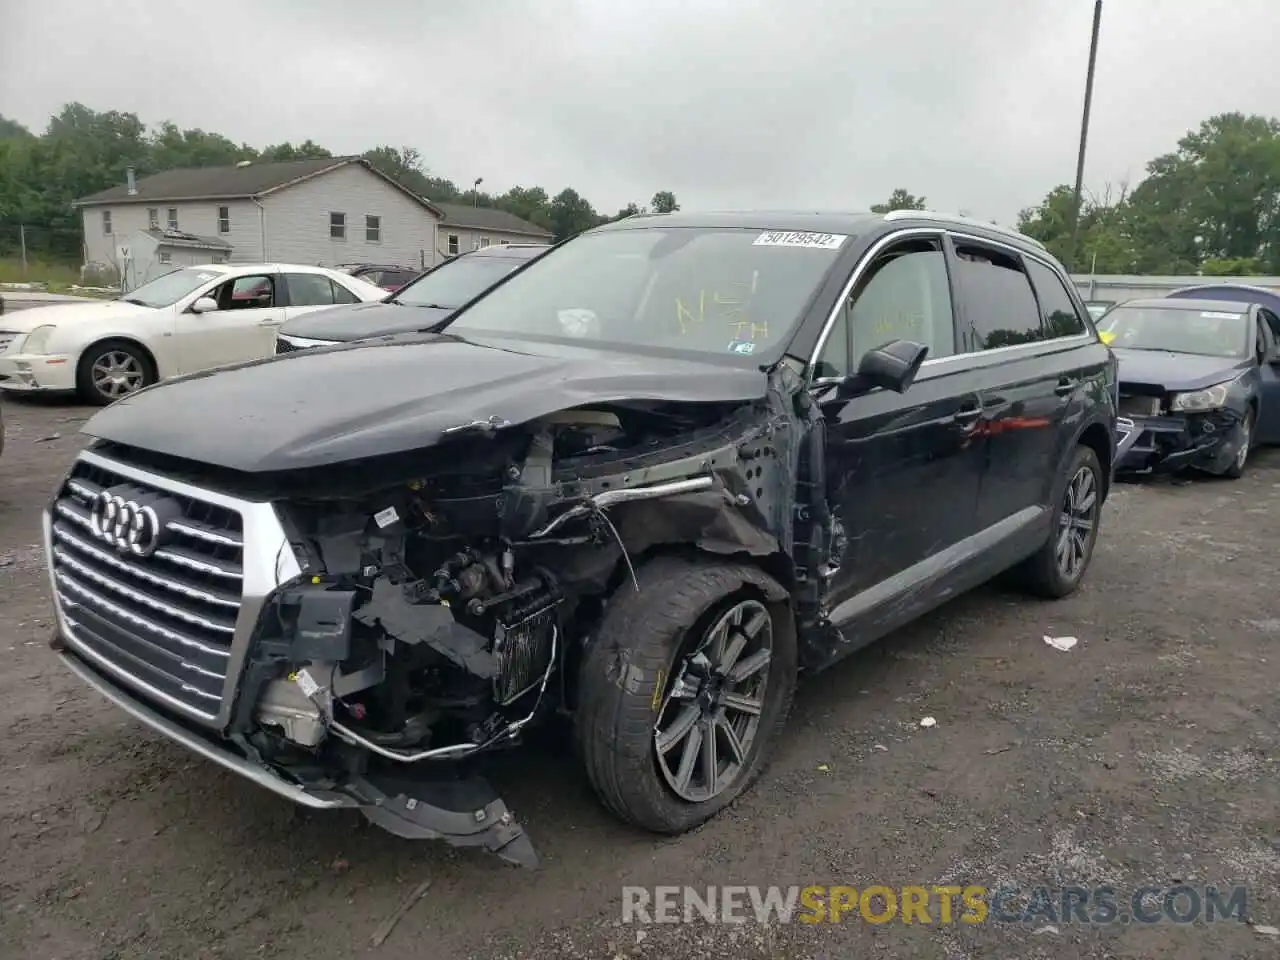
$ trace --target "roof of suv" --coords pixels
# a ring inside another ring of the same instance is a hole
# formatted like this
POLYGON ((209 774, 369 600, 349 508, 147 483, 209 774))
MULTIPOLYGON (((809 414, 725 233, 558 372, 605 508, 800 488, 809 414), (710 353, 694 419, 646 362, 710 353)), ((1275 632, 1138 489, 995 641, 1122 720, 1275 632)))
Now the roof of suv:
POLYGON ((896 225, 963 229, 978 236, 1006 242, 1013 241, 1021 246, 1044 253, 1045 246, 1037 240, 1010 228, 968 217, 925 210, 896 210, 886 213, 800 210, 761 211, 677 212, 662 214, 638 214, 594 228, 593 232, 642 228, 659 223, 676 227, 735 228, 858 235, 882 231, 896 225))

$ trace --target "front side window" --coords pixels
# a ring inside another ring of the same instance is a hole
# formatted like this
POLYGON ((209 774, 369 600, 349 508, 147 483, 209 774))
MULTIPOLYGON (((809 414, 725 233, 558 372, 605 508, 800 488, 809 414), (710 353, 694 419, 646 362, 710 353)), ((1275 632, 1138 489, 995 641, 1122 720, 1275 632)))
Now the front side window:
POLYGON ((965 321, 962 338, 964 352, 976 352, 1042 340, 1044 335, 1037 303, 1029 280, 1018 257, 987 246, 957 240, 955 244, 957 284, 965 321))
POLYGON ((332 305, 334 301, 333 285, 327 276, 315 274, 287 274, 286 278, 291 306, 313 306, 332 305))
POLYGON ((353 293, 339 282, 335 281, 332 284, 333 303, 338 304, 352 304, 360 302, 359 298, 353 293))
POLYGON ((346 226, 345 213, 337 212, 331 212, 329 216, 329 223, 330 239, 345 240, 346 236, 346 226))
MULTIPOLYGON (((848 348, 845 367, 835 375, 846 375, 854 371, 863 354, 897 340, 919 342, 928 348, 927 358, 934 359, 953 355, 955 345, 954 323, 946 262, 939 237, 908 240, 877 256, 866 271, 844 306, 841 321, 847 329, 848 348)), ((836 357, 827 358, 823 357, 834 366, 836 357)))
POLYGON ((230 210, 229 206, 220 206, 218 210, 217 225, 218 233, 222 234, 226 234, 230 232, 230 210))
POLYGON ((367 215, 365 218, 366 222, 366 241, 372 243, 381 243, 380 216, 367 215))
POLYGON ((272 308, 275 304, 274 278, 264 275, 253 275, 240 277, 223 284, 217 297, 221 310, 272 308))
POLYGON ((1254 348, 1254 341, 1246 312, 1233 310, 1224 302, 1219 309, 1119 305, 1110 310, 1098 325, 1101 338, 1112 348, 1192 354, 1228 358, 1248 357, 1254 348))
POLYGON ((220 274, 214 271, 193 269, 181 269, 167 274, 137 288, 123 298, 125 302, 156 308, 170 306, 209 282, 215 280, 220 274))
POLYGON ((179 229, 178 213, 177 208, 168 208, 167 215, 167 220, 168 230, 177 232, 179 229))
POLYGON ((734 357, 744 364, 787 341, 848 238, 840 235, 729 228, 677 228, 651 226, 584 234, 550 251, 460 313, 447 329, 462 336, 474 332, 538 340, 734 357))
POLYGON ((1028 257, 1025 262, 1040 303, 1042 320, 1047 338, 1076 336, 1086 333, 1086 327, 1060 277, 1046 265, 1028 257))

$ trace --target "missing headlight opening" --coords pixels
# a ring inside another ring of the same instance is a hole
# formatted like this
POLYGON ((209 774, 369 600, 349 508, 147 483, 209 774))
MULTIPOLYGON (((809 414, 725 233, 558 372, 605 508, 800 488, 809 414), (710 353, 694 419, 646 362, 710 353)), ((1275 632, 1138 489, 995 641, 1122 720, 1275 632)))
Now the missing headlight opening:
MULTIPOLYGON (((794 611, 812 642, 828 644, 821 604, 843 540, 821 494, 822 470, 806 465, 821 454, 821 418, 793 368, 785 364, 761 380, 764 395, 753 401, 628 401, 555 411, 520 424, 485 416, 442 429, 438 445, 349 465, 253 475, 202 466, 194 488, 273 504, 299 574, 266 597, 219 733, 275 784, 334 797, 397 835, 485 847, 518 864, 536 866, 538 856, 513 815, 478 770, 485 755, 520 744, 525 732, 580 707, 584 658, 597 651, 601 684, 645 691, 673 683, 667 666, 652 669, 631 658, 627 638, 602 623, 613 599, 630 593, 653 610, 667 599, 641 584, 640 568, 660 556, 744 566, 739 590, 794 611)), ((110 589, 94 590, 96 570, 80 563, 76 517, 105 489, 176 475, 179 465, 162 456, 103 440, 72 473, 52 513, 55 563, 65 563, 69 592, 84 585, 86 605, 110 589)), ((213 514, 196 532, 211 549, 220 539, 249 552, 248 534, 211 532, 224 520, 213 514)), ((165 550, 193 571, 217 566, 165 540, 165 550)), ((219 674, 209 673, 209 704, 216 704, 219 674)), ((218 728, 210 705, 200 722, 218 728)), ((107 565, 104 576, 121 576, 124 567, 107 565)))

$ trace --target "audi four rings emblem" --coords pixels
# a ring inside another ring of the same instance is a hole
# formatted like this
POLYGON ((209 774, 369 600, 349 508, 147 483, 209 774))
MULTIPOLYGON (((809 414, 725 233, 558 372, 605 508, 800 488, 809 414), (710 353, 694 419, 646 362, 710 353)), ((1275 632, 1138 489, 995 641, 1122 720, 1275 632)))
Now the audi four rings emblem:
POLYGON ((159 545, 163 527, 160 516, 152 505, 140 503, 103 489, 93 499, 90 510, 90 522, 93 533, 100 539, 112 545, 119 551, 142 557, 150 556, 159 545))

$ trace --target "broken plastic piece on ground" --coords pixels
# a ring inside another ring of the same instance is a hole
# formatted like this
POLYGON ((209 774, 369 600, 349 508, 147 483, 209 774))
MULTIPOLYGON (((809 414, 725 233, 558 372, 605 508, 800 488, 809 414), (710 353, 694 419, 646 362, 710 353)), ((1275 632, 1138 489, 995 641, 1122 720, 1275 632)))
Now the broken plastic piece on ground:
POLYGON ((930 728, 936 726, 937 722, 935 718, 931 716, 926 716, 920 720, 920 726, 924 728, 930 728))
POLYGON ((829 772, 830 768, 827 764, 823 763, 818 765, 817 769, 821 772, 829 772))
POLYGON ((1078 644, 1078 638, 1072 636, 1058 637, 1051 637, 1046 634, 1043 638, 1044 642, 1057 650, 1065 652, 1070 650, 1078 644))

